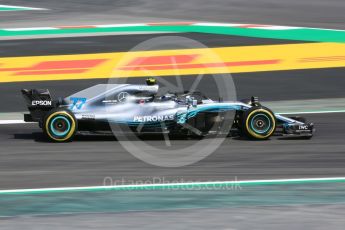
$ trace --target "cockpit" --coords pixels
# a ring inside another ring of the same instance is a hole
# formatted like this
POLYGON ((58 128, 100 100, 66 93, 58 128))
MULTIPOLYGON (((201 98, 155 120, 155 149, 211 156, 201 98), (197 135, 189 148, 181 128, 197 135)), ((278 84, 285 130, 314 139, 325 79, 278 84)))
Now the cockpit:
MULTIPOLYGON (((190 92, 186 91, 182 93, 180 92, 169 92, 161 96, 157 96, 157 94, 151 94, 151 95, 146 92, 141 92, 135 95, 138 97, 143 99, 143 100, 159 102, 174 101, 178 103, 179 104, 188 104, 190 100, 195 100, 196 102, 194 103, 198 104, 202 104, 206 102, 213 101, 207 97, 202 93, 197 91, 195 92, 190 92)), ((157 85, 156 80, 153 78, 149 78, 145 81, 148 86, 157 85)))
POLYGON ((65 97, 66 104, 72 104, 74 99, 84 99, 89 106, 96 106, 113 104, 118 104, 128 102, 141 103, 158 102, 162 102, 173 101, 179 104, 191 104, 190 100, 194 100, 196 104, 201 104, 205 103, 212 102, 212 100, 208 98, 200 92, 168 92, 163 95, 159 95, 159 86, 154 78, 148 78, 146 81, 146 85, 142 84, 141 85, 131 84, 102 84, 96 85, 81 91, 66 98, 65 97))

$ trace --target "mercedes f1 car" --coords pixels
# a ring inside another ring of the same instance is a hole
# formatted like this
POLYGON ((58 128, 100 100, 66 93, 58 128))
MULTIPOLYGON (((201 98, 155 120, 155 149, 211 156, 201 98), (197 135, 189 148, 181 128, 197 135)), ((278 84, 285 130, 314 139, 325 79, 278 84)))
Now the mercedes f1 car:
POLYGON ((256 97, 243 101, 214 101, 199 92, 169 93, 162 96, 157 96, 159 87, 154 79, 147 79, 146 84, 139 85, 127 84, 99 84, 76 93, 68 97, 52 100, 49 90, 32 89, 32 90, 23 89, 22 93, 27 102, 29 113, 24 115, 24 121, 29 122, 37 122, 47 137, 51 140, 57 142, 71 141, 77 132, 103 133, 113 131, 112 124, 128 129, 139 134, 152 133, 161 133, 203 136, 224 132, 220 127, 226 123, 227 114, 232 113, 231 123, 228 123, 227 136, 240 136, 252 139, 264 140, 269 138, 273 135, 288 136, 309 138, 313 136, 314 130, 314 125, 306 122, 304 118, 298 117, 286 117, 274 113, 269 109, 261 105, 256 97))

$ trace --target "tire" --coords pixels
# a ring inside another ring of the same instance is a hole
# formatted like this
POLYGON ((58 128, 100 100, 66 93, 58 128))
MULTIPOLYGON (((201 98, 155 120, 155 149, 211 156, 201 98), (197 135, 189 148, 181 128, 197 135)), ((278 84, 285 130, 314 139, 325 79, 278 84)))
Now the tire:
POLYGON ((242 125, 243 132, 248 138, 252 139, 261 140, 265 140, 269 138, 274 134, 276 127, 276 120, 274 115, 272 111, 265 107, 253 107, 244 112, 243 116, 242 125))
POLYGON ((44 120, 43 125, 43 131, 49 140, 56 142, 67 142, 71 141, 74 137, 78 129, 78 126, 77 121, 74 115, 69 111, 65 109, 56 109, 49 111, 44 120))

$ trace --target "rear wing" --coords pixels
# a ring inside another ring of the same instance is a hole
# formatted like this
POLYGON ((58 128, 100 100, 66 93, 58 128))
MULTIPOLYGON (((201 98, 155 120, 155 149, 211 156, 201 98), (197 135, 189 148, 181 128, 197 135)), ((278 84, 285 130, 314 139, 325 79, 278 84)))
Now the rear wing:
POLYGON ((24 98, 26 102, 30 114, 24 114, 24 121, 29 122, 39 122, 43 121, 45 114, 52 109, 56 107, 56 103, 54 103, 51 97, 50 93, 48 89, 22 89, 21 91, 24 98))
POLYGON ((22 89, 21 91, 25 100, 26 100, 28 106, 47 106, 52 105, 52 101, 50 93, 48 89, 29 89, 31 90, 26 89, 22 89))

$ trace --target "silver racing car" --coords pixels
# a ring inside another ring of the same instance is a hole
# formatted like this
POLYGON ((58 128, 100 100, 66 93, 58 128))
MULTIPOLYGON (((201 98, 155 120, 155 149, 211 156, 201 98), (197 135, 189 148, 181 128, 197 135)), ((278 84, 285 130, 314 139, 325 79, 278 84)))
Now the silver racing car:
POLYGON ((167 93, 162 96, 157 96, 159 87, 154 78, 148 78, 145 84, 99 84, 83 90, 65 98, 60 98, 53 101, 48 90, 32 89, 31 90, 23 89, 22 93, 27 102, 29 113, 24 115, 24 121, 29 122, 37 122, 49 139, 58 142, 71 141, 76 134, 86 132, 94 133, 117 132, 133 132, 137 134, 165 133, 170 135, 195 136, 199 137, 222 134, 261 140, 267 139, 274 135, 299 137, 308 138, 312 137, 315 130, 313 123, 307 123, 303 117, 286 117, 274 113, 269 109, 261 105, 255 96, 248 100, 236 101, 214 101, 199 92, 167 93))

